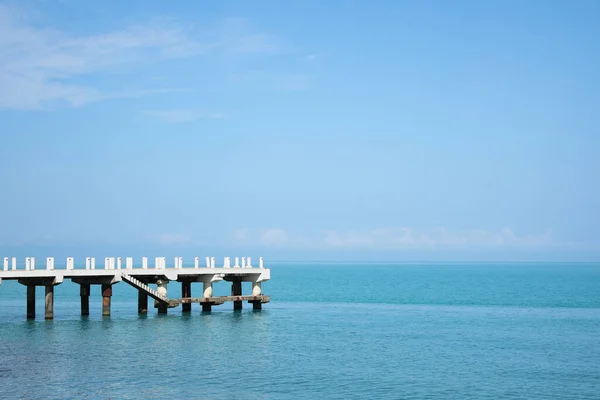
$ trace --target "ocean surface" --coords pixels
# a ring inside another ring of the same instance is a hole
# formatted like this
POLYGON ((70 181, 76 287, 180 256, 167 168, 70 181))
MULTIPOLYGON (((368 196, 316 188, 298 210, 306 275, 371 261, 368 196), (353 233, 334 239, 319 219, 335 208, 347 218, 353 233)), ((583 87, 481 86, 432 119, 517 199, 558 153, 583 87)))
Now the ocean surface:
MULTIPOLYGON (((79 316, 79 286, 67 280, 55 289, 55 320, 43 321, 43 289, 38 288, 37 321, 26 321, 26 289, 14 281, 4 281, 0 287, 0 398, 13 399, 349 399, 600 399, 600 264, 517 263, 387 264, 270 264, 271 280, 263 285, 263 292, 272 298, 259 313, 245 303, 243 312, 233 312, 231 303, 214 308, 211 314, 203 314, 195 303, 191 314, 182 314, 180 308, 170 310, 167 316, 158 316, 152 307, 147 316, 137 316, 137 292, 123 282, 114 286, 111 317, 102 319, 100 288, 93 287, 89 318, 79 316)), ((169 294, 175 298, 181 290, 177 283, 169 283, 169 294)), ((214 287, 220 294, 226 294, 230 287, 223 281, 214 287)), ((202 290, 200 284, 191 289, 197 294, 202 290)))

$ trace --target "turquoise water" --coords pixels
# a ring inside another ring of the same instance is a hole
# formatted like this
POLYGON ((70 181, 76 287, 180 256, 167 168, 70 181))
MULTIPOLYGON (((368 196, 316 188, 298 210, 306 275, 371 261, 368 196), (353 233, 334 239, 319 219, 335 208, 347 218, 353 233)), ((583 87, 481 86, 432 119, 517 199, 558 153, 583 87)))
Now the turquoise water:
MULTIPOLYGON (((234 314, 229 303, 208 314, 201 313, 197 304, 188 316, 173 308, 168 316, 157 316, 154 308, 146 317, 136 315, 136 291, 124 284, 114 285, 112 317, 101 318, 100 290, 96 287, 90 305, 92 316, 83 320, 79 315, 78 286, 67 281, 56 288, 55 321, 43 321, 42 290, 38 289, 38 321, 25 321, 25 287, 6 281, 0 286, 0 397, 4 398, 193 399, 347 399, 596 399, 600 398, 600 265, 589 264, 467 264, 379 265, 271 264, 272 280, 262 287, 273 299, 260 313, 247 308, 234 314)), ((181 289, 173 282, 168 287, 172 296, 181 289)), ((229 289, 223 283, 218 289, 223 294, 229 289)))

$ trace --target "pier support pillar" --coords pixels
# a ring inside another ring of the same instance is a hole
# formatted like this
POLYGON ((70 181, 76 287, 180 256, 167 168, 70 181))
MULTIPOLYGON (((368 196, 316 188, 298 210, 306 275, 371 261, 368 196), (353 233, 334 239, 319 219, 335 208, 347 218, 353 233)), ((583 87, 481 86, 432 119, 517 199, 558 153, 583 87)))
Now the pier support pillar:
MULTIPOLYGON (((188 282, 184 281, 181 285, 182 285, 182 298, 191 298, 191 282, 187 281, 188 282)), ((182 312, 191 312, 191 308, 192 304, 190 303, 183 303, 182 306, 182 312)))
POLYGON ((212 307, 211 303, 202 303, 202 312, 211 312, 212 307))
POLYGON ((89 316, 89 303, 90 289, 90 285, 88 284, 81 284, 80 287, 81 312, 82 317, 83 316, 89 316))
POLYGON ((110 284, 102 284, 102 294, 103 298, 102 309, 102 316, 110 316, 111 312, 111 305, 112 289, 112 285, 110 284))
POLYGON ((46 285, 45 288, 45 319, 48 320, 52 320, 54 316, 53 312, 54 296, 54 285, 46 285))
POLYGON ((253 308, 253 310, 262 310, 262 305, 261 301, 254 301, 252 302, 253 308))
MULTIPOLYGON (((167 289, 166 287, 168 283, 168 281, 163 282, 163 281, 159 279, 156 283, 157 283, 157 291, 160 296, 167 297, 167 289)), ((167 314, 168 307, 165 303, 155 300, 155 306, 158 310, 158 314, 167 314)))
MULTIPOLYGON (((261 282, 252 281, 252 295, 257 297, 261 295, 262 293, 261 282)), ((262 302, 259 300, 253 300, 251 302, 253 306, 253 310, 261 310, 262 308, 262 302)))
POLYGON ((159 303, 157 307, 158 309, 158 314, 167 314, 167 312, 168 308, 166 304, 160 303, 159 303))
MULTIPOLYGON (((241 296, 242 294, 242 282, 240 281, 235 281, 233 282, 232 283, 232 293, 231 291, 232 296, 241 296)), ((233 301, 234 305, 233 309, 236 310, 241 310, 243 302, 241 301, 233 301)))
POLYGON ((138 313, 147 313, 148 305, 148 295, 142 290, 138 289, 138 313))
POLYGON ((203 282, 203 297, 205 298, 209 298, 213 296, 213 287, 212 282, 203 282))
POLYGON ((27 319, 35 319, 35 298, 36 286, 34 285, 27 285, 27 319))

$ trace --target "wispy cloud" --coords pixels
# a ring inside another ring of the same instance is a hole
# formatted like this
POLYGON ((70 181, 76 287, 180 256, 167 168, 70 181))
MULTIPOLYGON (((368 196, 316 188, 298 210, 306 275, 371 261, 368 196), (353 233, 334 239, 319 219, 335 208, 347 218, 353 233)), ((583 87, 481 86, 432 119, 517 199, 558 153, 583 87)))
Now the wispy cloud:
POLYGON ((191 236, 189 235, 177 233, 165 233, 158 236, 157 240, 159 244, 164 245, 188 245, 193 243, 191 236))
POLYGON ((307 237, 291 234, 281 228, 272 228, 261 231, 254 234, 247 229, 243 230, 243 242, 257 245, 276 246, 283 246, 291 248, 318 249, 373 249, 378 250, 407 249, 461 248, 466 249, 512 247, 531 247, 566 246, 571 244, 558 242, 554 239, 552 230, 548 229, 540 233, 527 235, 516 235, 511 228, 505 228, 495 231, 477 229, 460 231, 443 228, 435 228, 420 230, 407 227, 392 227, 388 228, 379 228, 367 231, 342 231, 330 230, 320 234, 316 233, 307 237))
POLYGON ((278 246, 283 245, 289 241, 288 236, 285 230, 278 228, 270 228, 263 231, 260 237, 260 242, 267 246, 278 246))
POLYGON ((236 244, 241 244, 254 246, 279 247, 290 244, 295 245, 299 244, 297 238, 290 238, 285 230, 281 228, 270 228, 253 231, 247 228, 241 228, 233 231, 233 237, 236 244))
MULTIPOLYGON (((231 54, 261 54, 277 52, 280 47, 269 35, 255 31, 242 19, 225 20, 201 31, 181 28, 163 20, 128 26, 118 30, 92 35, 77 35, 64 30, 42 26, 27 19, 27 14, 6 5, 0 5, 0 89, 0 109, 19 109, 26 110, 39 109, 56 102, 64 102, 75 107, 91 102, 111 98, 156 94, 168 89, 145 88, 113 91, 102 87, 91 78, 97 78, 101 73, 104 78, 112 78, 108 73, 125 66, 134 66, 177 57, 193 57, 216 53, 231 54)), ((183 122, 204 117, 195 113, 176 111, 162 113, 164 119, 183 122)))
POLYGON ((200 110, 188 109, 172 109, 170 110, 154 110, 146 111, 145 114, 170 123, 184 123, 191 122, 202 119, 220 119, 224 118, 224 114, 220 113, 211 113, 200 110))
POLYGON ((244 242, 248 240, 250 231, 246 228, 240 228, 235 231, 233 235, 234 239, 238 242, 244 242))
POLYGON ((529 235, 516 235, 511 228, 506 227, 498 231, 493 231, 478 229, 461 231, 438 227, 419 231, 406 227, 398 228, 381 228, 365 232, 343 232, 331 231, 324 234, 321 243, 326 247, 357 247, 380 248, 421 248, 444 247, 462 247, 473 248, 477 247, 522 246, 528 246, 533 247, 558 245, 552 234, 552 230, 548 229, 541 233, 529 235))
POLYGON ((158 57, 169 57, 193 54, 205 50, 187 38, 184 32, 177 29, 169 29, 157 25, 133 26, 117 31, 98 35, 78 36, 60 30, 35 26, 14 10, 4 5, 0 5, 0 97, 0 108, 27 109, 41 108, 47 102, 64 101, 74 106, 80 106, 89 102, 112 97, 136 96, 142 94, 155 93, 155 90, 107 92, 91 85, 76 83, 76 79, 109 70, 119 65, 154 59, 158 57))

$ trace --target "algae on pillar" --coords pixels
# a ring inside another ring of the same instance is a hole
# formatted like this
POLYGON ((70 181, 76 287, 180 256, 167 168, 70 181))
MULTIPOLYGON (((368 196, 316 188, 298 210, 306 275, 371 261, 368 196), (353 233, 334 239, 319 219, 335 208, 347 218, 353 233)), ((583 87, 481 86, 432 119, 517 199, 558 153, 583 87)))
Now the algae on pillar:
POLYGON ((54 315, 53 315, 54 293, 54 286, 55 285, 51 284, 45 286, 45 319, 48 320, 52 320, 54 315))
POLYGON ((102 315, 105 316, 110 316, 111 312, 111 305, 112 289, 112 285, 110 284, 102 284, 102 294, 103 298, 102 309, 102 315))

